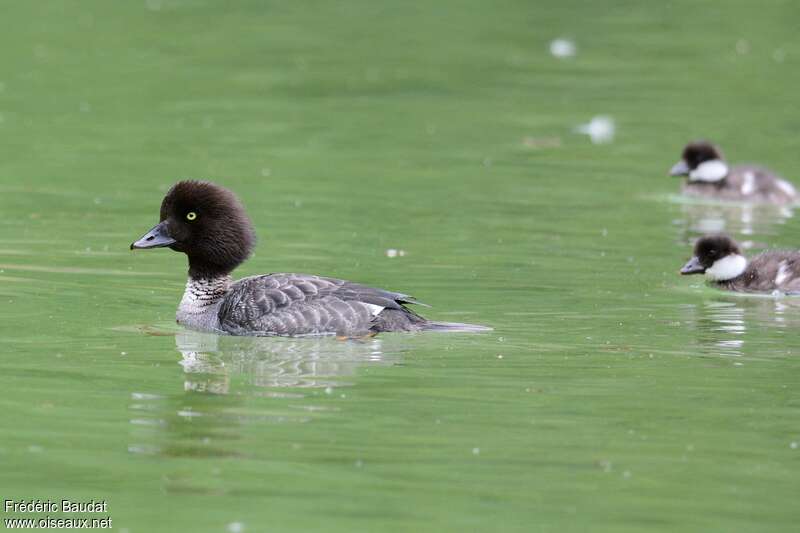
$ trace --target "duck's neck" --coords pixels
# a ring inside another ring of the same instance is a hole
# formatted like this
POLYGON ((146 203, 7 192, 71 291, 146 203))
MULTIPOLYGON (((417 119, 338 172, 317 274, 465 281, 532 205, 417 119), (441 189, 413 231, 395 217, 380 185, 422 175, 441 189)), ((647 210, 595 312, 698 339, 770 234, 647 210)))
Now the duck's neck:
POLYGON ((232 277, 228 274, 209 277, 195 277, 190 273, 182 299, 179 306, 179 312, 191 315, 201 314, 208 311, 221 300, 228 291, 232 282, 232 277))

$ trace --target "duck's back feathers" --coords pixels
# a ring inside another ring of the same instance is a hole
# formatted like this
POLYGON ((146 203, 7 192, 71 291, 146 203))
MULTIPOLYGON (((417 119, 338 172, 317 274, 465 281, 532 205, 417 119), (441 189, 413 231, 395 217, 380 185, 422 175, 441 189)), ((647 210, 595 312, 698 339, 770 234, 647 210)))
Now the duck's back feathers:
POLYGON ((797 193, 793 185, 768 169, 752 165, 739 165, 732 168, 724 179, 716 182, 688 181, 684 184, 683 189, 684 194, 699 197, 705 197, 731 201, 749 201, 782 205, 794 203, 797 199, 797 193))
POLYGON ((721 283, 725 287, 731 290, 743 292, 755 292, 770 293, 776 291, 787 294, 800 294, 800 252, 794 251, 770 251, 760 254, 749 261, 747 268, 742 275, 730 281, 721 283))
POLYGON ((422 330, 427 321, 405 306, 418 302, 409 295, 373 288, 339 279, 303 274, 282 273, 245 278, 232 285, 219 310, 219 322, 223 331, 235 335, 285 335, 334 334, 355 336, 384 331, 409 331, 422 330))

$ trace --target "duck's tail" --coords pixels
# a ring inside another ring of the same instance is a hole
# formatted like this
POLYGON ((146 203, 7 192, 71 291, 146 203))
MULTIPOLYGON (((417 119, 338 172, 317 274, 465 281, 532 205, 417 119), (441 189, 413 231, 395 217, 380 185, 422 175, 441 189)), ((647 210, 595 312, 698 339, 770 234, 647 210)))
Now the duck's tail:
POLYGON ((421 328, 422 331, 444 332, 457 333, 480 333, 493 331, 493 328, 485 326, 463 323, 426 321, 421 328))

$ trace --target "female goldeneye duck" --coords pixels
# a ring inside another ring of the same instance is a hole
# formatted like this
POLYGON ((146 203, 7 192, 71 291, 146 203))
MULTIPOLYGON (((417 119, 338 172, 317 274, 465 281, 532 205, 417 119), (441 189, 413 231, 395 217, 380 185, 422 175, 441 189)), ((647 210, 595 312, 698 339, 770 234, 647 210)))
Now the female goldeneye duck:
POLYGON ((735 241, 726 235, 707 235, 698 240, 694 249, 694 256, 679 270, 682 275, 704 274, 711 283, 720 288, 738 292, 800 294, 800 251, 766 251, 749 260, 743 256, 739 247, 735 241))
POLYGON ((792 184, 764 168, 748 165, 729 166, 718 147, 706 141, 696 141, 690 143, 684 148, 681 159, 670 169, 670 176, 687 176, 682 190, 685 195, 731 201, 741 201, 784 205, 797 202, 797 192, 792 184))
POLYGON ((169 190, 162 202, 159 223, 131 245, 131 249, 167 247, 188 255, 189 275, 184 294, 177 311, 177 322, 194 329, 232 335, 285 336, 334 334, 346 337, 357 337, 392 331, 450 331, 475 332, 492 330, 483 326, 429 321, 407 307, 418 302, 411 296, 337 279, 306 274, 280 273, 249 277, 234 282, 229 274, 249 257, 256 241, 253 227, 237 197, 227 189, 209 182, 189 180, 178 182, 169 190))

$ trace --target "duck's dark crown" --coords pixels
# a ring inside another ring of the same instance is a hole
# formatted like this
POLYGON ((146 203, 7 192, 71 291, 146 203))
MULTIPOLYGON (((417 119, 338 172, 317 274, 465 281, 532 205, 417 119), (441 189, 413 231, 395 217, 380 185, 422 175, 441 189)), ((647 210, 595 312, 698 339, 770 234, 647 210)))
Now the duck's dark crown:
POLYGON ((166 231, 176 242, 169 246, 173 250, 185 253, 189 260, 189 275, 195 279, 213 278, 226 275, 247 259, 253 250, 256 241, 253 226, 243 206, 235 194, 223 187, 207 181, 185 180, 174 184, 164 198, 160 210, 160 219, 162 223, 166 222, 166 231))

